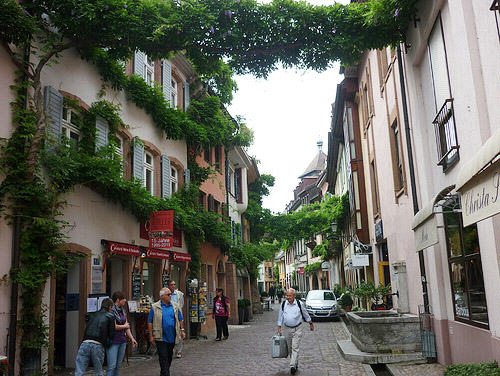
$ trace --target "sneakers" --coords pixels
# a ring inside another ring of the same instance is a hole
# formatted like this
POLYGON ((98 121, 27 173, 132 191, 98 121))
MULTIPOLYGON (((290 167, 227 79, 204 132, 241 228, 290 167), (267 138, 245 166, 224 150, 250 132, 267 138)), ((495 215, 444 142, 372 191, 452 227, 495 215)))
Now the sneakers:
POLYGON ((296 367, 292 367, 290 368, 290 372, 293 376, 295 374, 297 370, 296 367))
POLYGON ((228 339, 228 336, 225 336, 221 339, 226 340, 228 339))
POLYGON ((216 338, 215 341, 221 341, 221 338, 216 338))
POLYGON ((182 358, 182 354, 181 353, 177 353, 176 356, 176 358, 182 358))

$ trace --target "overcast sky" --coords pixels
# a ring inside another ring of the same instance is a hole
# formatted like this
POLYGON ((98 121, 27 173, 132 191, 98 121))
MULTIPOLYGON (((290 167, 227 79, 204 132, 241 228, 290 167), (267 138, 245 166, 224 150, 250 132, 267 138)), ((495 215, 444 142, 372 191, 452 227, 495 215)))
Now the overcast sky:
MULTIPOLYGON (((270 195, 264 199, 264 206, 275 212, 283 212, 286 206, 293 198, 293 191, 299 181, 299 177, 318 152, 317 141, 323 141, 323 151, 327 153, 327 135, 330 127, 331 105, 335 99, 336 86, 342 79, 338 73, 340 65, 336 65, 323 73, 292 69, 275 71, 266 79, 258 79, 249 75, 235 77, 239 88, 228 111, 234 116, 239 115, 244 117, 248 126, 254 130, 254 143, 249 150, 249 154, 258 160, 260 174, 272 174, 276 179, 270 195)), ((312 4, 325 5, 333 4, 335 0, 308 0, 312 4)), ((340 0, 345 4, 350 0, 340 0)))
POLYGON ((302 174, 318 152, 317 141, 323 141, 323 151, 327 153, 327 135, 330 127, 331 105, 335 98, 336 86, 341 79, 338 73, 339 69, 338 65, 330 70, 320 73, 312 71, 284 70, 275 71, 266 79, 258 79, 249 75, 237 76, 238 91, 229 110, 233 116, 240 115, 244 117, 248 126, 254 130, 254 143, 249 150, 249 154, 257 158, 260 174, 272 174, 277 179, 270 195, 264 199, 264 206, 275 212, 283 212, 286 204, 293 199, 293 191, 299 181, 298 176, 302 174))

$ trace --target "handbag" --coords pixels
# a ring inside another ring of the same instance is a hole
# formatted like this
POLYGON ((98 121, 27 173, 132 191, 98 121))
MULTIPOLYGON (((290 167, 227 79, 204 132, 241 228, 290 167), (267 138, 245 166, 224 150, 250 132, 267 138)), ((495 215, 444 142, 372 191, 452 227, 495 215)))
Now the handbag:
POLYGON ((284 358, 288 357, 288 349, 287 342, 285 336, 277 334, 272 337, 272 358, 284 358))

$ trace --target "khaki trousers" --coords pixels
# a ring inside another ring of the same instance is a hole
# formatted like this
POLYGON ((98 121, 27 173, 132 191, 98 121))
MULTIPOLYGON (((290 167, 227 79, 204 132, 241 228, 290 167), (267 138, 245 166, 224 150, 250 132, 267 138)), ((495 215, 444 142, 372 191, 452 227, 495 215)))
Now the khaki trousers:
POLYGON ((287 342, 288 350, 290 357, 290 367, 297 367, 298 363, 299 349, 301 339, 303 335, 304 327, 302 324, 295 328, 290 328, 283 326, 284 331, 283 332, 287 342))

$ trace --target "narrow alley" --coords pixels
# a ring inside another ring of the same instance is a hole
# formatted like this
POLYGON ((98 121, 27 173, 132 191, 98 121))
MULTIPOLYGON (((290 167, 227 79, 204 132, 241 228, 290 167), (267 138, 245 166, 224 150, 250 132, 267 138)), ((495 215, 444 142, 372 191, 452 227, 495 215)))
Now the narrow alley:
MULTIPOLYGON (((288 359, 271 359, 271 337, 274 333, 277 311, 279 307, 276 303, 271 312, 265 312, 261 315, 254 315, 254 319, 251 323, 239 326, 235 325, 230 326, 230 338, 226 341, 216 342, 213 338, 188 341, 185 345, 183 358, 174 360, 171 369, 171 376, 242 376, 246 375, 275 376, 289 375, 288 359)), ((336 346, 336 340, 346 339, 349 335, 342 321, 315 322, 315 332, 306 331, 302 341, 297 375, 314 376, 348 376, 375 375, 369 365, 351 362, 343 359, 336 346)), ((159 374, 158 357, 154 356, 150 359, 130 359, 129 366, 124 368, 121 373, 125 376, 132 375, 151 376, 159 374)), ((435 364, 425 365, 403 366, 393 367, 392 371, 394 376, 411 376, 415 375, 437 376, 443 374, 444 367, 435 364)))

